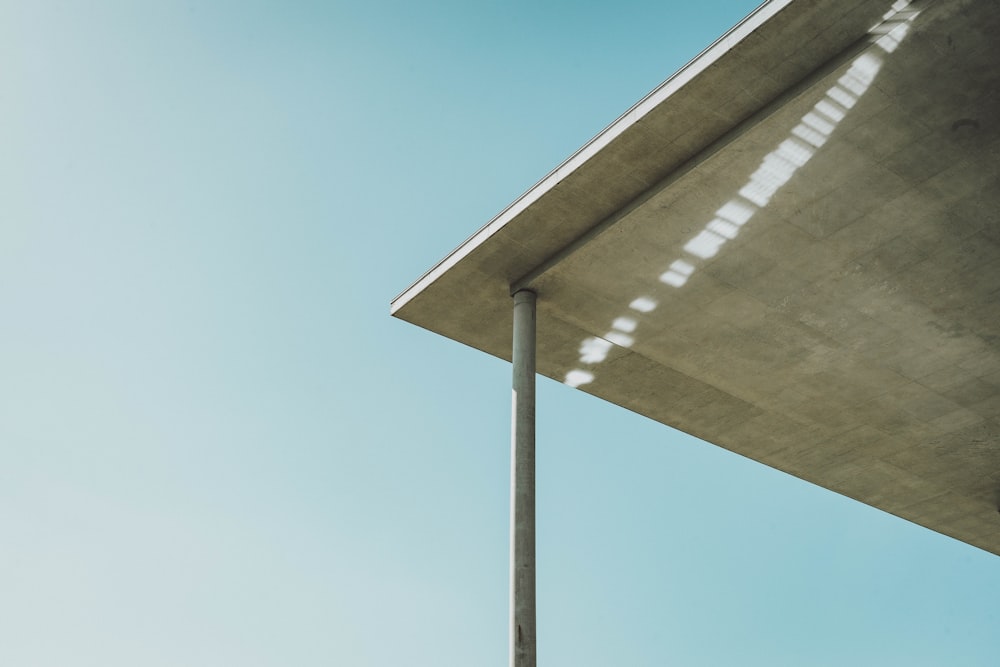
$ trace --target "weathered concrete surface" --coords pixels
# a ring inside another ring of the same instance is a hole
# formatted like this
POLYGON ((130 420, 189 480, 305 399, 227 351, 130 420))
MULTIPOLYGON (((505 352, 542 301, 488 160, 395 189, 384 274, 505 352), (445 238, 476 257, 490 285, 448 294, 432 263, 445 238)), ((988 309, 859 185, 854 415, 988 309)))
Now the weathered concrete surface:
POLYGON ((492 354, 510 360, 511 285, 523 278, 538 294, 538 369, 541 373, 711 442, 978 547, 1000 555, 1000 137, 1000 49, 992 41, 1000 29, 1000 15, 989 1, 939 0, 899 11, 865 0, 772 1, 600 135, 393 302, 393 315, 492 354))

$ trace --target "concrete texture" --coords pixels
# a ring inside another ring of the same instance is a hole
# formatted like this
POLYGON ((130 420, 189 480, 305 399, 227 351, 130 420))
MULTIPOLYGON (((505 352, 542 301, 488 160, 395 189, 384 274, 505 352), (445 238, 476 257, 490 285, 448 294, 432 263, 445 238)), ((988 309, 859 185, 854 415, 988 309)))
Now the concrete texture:
POLYGON ((766 4, 549 175, 393 302, 393 315, 504 359, 511 359, 511 285, 538 291, 538 372, 690 434, 985 550, 1000 554, 1000 132, 1000 50, 993 42, 1000 20, 991 2, 946 0, 902 6, 855 0, 787 0, 766 4))
POLYGON ((511 476, 510 643, 510 667, 535 667, 537 659, 536 616, 535 454, 536 294, 528 290, 522 290, 513 295, 513 328, 512 391, 511 476))

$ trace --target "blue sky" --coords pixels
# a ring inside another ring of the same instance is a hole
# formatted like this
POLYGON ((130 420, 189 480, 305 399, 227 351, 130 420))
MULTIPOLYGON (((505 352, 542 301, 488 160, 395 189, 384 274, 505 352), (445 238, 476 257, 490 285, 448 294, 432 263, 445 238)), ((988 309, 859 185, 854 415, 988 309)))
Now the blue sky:
MULTIPOLYGON (((388 300, 568 155, 752 9, 753 2, 423 2, 76 2, 0 0, 0 491, 0 664, 22 666, 497 666, 507 664, 509 365, 388 317, 388 300)), ((543 378, 538 387, 539 662, 544 665, 996 665, 998 558, 791 478, 543 378)))

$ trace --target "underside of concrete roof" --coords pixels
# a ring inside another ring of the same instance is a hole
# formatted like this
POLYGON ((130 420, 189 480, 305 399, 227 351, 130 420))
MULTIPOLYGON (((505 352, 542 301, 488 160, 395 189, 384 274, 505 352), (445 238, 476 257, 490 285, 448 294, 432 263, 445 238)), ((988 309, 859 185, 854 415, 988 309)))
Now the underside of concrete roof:
POLYGON ((538 372, 722 447, 985 550, 1000 554, 1000 112, 1000 12, 985 0, 949 0, 893 5, 865 0, 776 0, 765 4, 546 177, 393 301, 392 315, 501 358, 511 359, 511 288, 527 287, 538 293, 538 372))

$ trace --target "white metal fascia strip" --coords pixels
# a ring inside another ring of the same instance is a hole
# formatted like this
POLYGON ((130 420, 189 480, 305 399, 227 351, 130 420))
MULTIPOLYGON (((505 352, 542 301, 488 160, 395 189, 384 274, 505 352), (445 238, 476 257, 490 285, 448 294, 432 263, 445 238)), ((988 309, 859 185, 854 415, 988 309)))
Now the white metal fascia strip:
POLYGON ((631 126, 674 94, 794 0, 769 0, 760 6, 679 70, 522 195, 393 300, 389 312, 393 315, 413 298, 525 210, 566 177, 593 157, 631 126))

